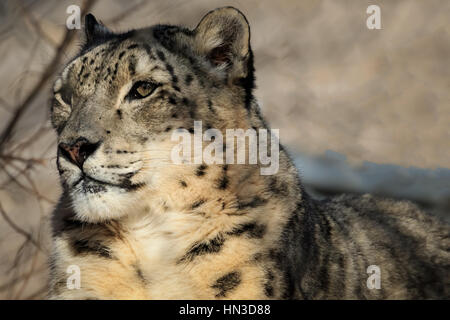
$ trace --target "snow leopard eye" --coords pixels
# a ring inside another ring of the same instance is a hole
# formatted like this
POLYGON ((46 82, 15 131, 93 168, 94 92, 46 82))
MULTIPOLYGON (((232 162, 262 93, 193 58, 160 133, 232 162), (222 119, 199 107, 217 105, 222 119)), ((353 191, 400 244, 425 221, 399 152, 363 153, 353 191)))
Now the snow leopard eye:
POLYGON ((147 97, 154 92, 154 90, 159 86, 156 84, 151 82, 145 81, 137 81, 133 86, 127 95, 127 99, 131 100, 140 99, 147 97))

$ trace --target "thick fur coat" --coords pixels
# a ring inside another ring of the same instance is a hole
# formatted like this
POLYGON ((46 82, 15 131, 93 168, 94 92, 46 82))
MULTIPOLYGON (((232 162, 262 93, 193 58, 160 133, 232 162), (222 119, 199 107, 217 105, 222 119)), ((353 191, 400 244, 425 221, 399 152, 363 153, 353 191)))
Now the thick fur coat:
POLYGON ((50 263, 50 299, 404 299, 449 298, 450 228, 411 203, 378 198, 370 195, 356 196, 344 195, 322 201, 313 200, 303 189, 296 169, 282 147, 279 156, 279 169, 274 175, 260 175, 261 164, 176 164, 171 161, 171 152, 175 144, 170 138, 174 130, 186 130, 192 133, 194 120, 202 121, 204 128, 216 128, 223 132, 228 128, 253 129, 268 128, 253 97, 254 71, 248 21, 237 9, 226 7, 209 12, 193 30, 178 26, 160 25, 119 34, 111 32, 91 15, 86 16, 86 42, 79 55, 69 62, 55 82, 51 115, 53 124, 58 133, 58 167, 64 192, 53 214, 53 250, 50 263), (375 265, 379 268, 379 288, 370 287, 368 268, 375 265), (74 265, 79 272, 79 287, 67 286, 74 265))

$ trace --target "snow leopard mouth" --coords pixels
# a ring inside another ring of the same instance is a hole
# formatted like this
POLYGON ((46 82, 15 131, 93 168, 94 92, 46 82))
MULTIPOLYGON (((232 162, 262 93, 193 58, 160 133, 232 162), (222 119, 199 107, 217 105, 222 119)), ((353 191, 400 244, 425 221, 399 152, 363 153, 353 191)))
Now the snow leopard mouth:
POLYGON ((116 184, 96 179, 92 177, 85 174, 81 174, 83 175, 72 185, 72 188, 77 188, 81 183, 82 191, 86 193, 94 193, 105 192, 107 191, 107 187, 111 187, 115 188, 124 189, 128 191, 133 191, 140 188, 145 185, 142 183, 133 184, 129 179, 125 179, 124 181, 119 184, 116 184))

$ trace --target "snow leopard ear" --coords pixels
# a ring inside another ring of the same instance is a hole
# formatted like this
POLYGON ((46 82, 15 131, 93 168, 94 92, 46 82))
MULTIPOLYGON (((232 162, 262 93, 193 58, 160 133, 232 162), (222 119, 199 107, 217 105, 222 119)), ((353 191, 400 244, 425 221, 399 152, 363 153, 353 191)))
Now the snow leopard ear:
POLYGON ((246 18, 238 9, 231 7, 224 7, 212 11, 205 15, 197 26, 194 31, 196 48, 199 54, 205 57, 215 66, 225 67, 232 70, 236 77, 245 77, 247 74, 247 65, 251 55, 250 42, 250 28, 246 18))
POLYGON ((87 14, 85 17, 85 28, 86 45, 90 45, 96 42, 101 42, 111 36, 113 33, 107 28, 102 24, 100 24, 92 14, 87 14))

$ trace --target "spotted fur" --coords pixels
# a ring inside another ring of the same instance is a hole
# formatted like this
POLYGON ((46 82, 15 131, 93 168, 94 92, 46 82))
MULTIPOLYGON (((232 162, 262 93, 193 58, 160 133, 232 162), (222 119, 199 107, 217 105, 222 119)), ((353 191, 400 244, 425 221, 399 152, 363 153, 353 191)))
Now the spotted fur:
POLYGON ((237 9, 226 7, 209 12, 193 30, 180 26, 160 25, 124 33, 113 33, 88 14, 85 24, 86 42, 79 55, 69 62, 55 82, 51 118, 58 135, 58 151, 57 164, 64 192, 53 215, 53 248, 50 263, 50 299, 362 299, 449 298, 450 239, 449 228, 410 203, 373 197, 345 195, 321 201, 311 199, 301 186, 296 169, 284 150, 280 151, 280 170, 272 176, 260 175, 260 165, 176 164, 169 160, 174 143, 170 138, 174 130, 184 128, 192 132, 194 120, 203 120, 206 127, 220 129, 268 128, 251 93, 254 86, 254 71, 248 22, 237 9), (381 268, 381 290, 368 290, 366 269, 372 264, 381 268), (67 287, 67 267, 77 265, 81 272, 81 288, 72 290, 67 287), (156 86, 146 98, 135 99, 131 89, 139 81, 151 82, 156 86))

